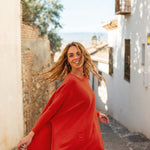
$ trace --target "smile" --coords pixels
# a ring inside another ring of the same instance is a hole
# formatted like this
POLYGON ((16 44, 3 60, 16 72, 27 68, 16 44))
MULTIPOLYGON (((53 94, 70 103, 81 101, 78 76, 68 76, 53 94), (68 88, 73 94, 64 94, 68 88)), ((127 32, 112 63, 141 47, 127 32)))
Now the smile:
POLYGON ((79 62, 80 61, 76 61, 72 63, 78 64, 79 62))

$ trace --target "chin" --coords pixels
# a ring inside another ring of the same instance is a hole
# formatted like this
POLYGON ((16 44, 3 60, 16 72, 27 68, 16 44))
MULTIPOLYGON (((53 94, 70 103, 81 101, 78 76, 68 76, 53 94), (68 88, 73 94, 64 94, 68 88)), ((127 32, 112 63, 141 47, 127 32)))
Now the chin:
POLYGON ((71 64, 71 68, 74 69, 79 69, 83 67, 83 64, 71 64))
POLYGON ((72 68, 77 69, 79 69, 83 67, 83 65, 81 66, 72 66, 72 68))

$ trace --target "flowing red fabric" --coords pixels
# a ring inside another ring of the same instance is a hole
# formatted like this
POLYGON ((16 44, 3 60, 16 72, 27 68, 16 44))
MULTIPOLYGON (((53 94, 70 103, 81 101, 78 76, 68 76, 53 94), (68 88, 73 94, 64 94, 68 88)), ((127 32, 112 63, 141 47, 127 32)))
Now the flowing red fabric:
POLYGON ((27 150, 104 150, 104 148, 98 121, 98 112, 95 106, 95 95, 90 86, 88 78, 85 75, 84 78, 80 78, 70 73, 69 73, 64 80, 62 84, 54 93, 51 97, 41 114, 38 120, 32 130, 35 134, 30 145, 28 146, 27 150))

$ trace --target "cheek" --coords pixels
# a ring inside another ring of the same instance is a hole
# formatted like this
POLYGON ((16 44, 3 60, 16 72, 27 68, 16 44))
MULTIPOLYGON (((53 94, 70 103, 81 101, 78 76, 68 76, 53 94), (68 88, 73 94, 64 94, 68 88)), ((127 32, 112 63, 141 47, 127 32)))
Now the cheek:
POLYGON ((70 64, 70 60, 71 61, 69 57, 67 57, 67 60, 70 64))
POLYGON ((69 64, 71 64, 72 60, 72 59, 68 57, 68 59, 67 59, 69 64))
POLYGON ((82 64, 84 64, 84 56, 82 56, 82 64))

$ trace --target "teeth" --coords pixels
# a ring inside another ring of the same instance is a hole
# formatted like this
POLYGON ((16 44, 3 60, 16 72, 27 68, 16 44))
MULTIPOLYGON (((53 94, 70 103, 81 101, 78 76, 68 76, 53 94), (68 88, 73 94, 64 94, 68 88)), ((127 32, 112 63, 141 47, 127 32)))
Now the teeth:
POLYGON ((78 61, 79 62, 73 62, 77 64, 80 62, 78 61))

